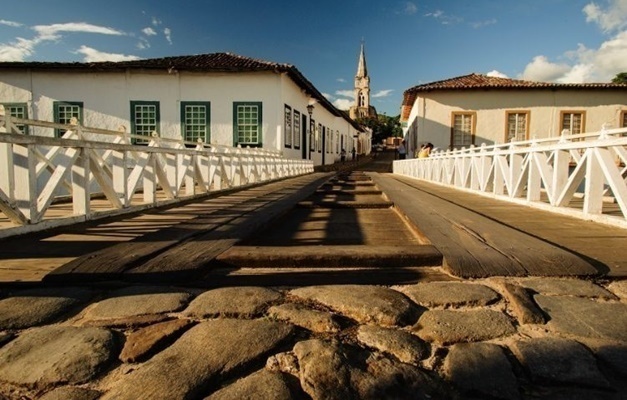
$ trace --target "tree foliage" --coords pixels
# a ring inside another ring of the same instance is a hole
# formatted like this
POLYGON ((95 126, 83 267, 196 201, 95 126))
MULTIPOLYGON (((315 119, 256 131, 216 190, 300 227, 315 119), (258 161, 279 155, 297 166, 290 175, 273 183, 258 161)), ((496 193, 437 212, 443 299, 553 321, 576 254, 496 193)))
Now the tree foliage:
POLYGON ((627 72, 620 72, 622 73, 618 73, 612 80, 612 83, 625 84, 627 84, 627 72))
POLYGON ((372 129, 373 135, 372 143, 375 144, 381 143, 388 137, 398 137, 402 136, 402 130, 400 124, 400 115, 392 117, 383 114, 377 116, 377 118, 368 117, 362 118, 357 118, 356 121, 360 124, 372 129))

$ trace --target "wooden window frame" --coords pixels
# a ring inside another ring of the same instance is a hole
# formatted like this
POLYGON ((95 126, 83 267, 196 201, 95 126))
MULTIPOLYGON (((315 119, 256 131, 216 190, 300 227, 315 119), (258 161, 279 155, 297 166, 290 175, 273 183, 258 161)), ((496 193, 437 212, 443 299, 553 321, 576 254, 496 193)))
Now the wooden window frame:
POLYGON ((151 139, 151 136, 141 134, 137 132, 138 127, 136 109, 137 106, 151 106, 155 107, 155 120, 154 129, 151 130, 151 134, 153 131, 160 135, 160 101, 155 101, 131 100, 130 103, 130 114, 131 134, 133 135, 144 136, 148 139, 142 139, 132 138, 131 143, 144 145, 149 143, 151 139))
MULTIPOLYGON (((560 135, 564 128, 563 129, 564 121, 564 117, 567 113, 572 115, 577 114, 581 114, 582 118, 581 125, 581 132, 579 133, 585 133, 586 131, 586 111, 584 110, 561 110, 560 113, 558 131, 560 135)), ((570 130, 570 135, 576 134, 578 134, 571 131, 573 130, 570 130)))
POLYGON ((322 153, 322 143, 323 127, 321 123, 318 123, 316 139, 316 145, 317 151, 318 153, 322 153))
POLYGON ((310 117, 309 122, 309 152, 315 152, 316 140, 316 136, 315 132, 316 128, 316 124, 314 119, 310 117))
POLYGON ((509 116, 513 114, 524 114, 526 117, 525 136, 523 140, 530 140, 530 110, 505 110, 505 118, 504 139, 504 143, 510 143, 509 134, 509 116))
POLYGON ((293 113, 292 109, 289 105, 285 104, 284 107, 284 147, 292 149, 293 145, 293 113))
POLYGON ((180 113, 181 135, 182 139, 185 141, 197 143, 197 138, 189 138, 186 131, 189 123, 187 116, 187 107, 205 107, 205 124, 204 122, 205 132, 203 140, 205 144, 209 144, 211 140, 211 103, 204 101, 181 101, 180 106, 180 113))
POLYGON ((233 145, 236 146, 240 143, 242 146, 253 147, 263 147, 263 103, 254 101, 240 101, 236 102, 233 102, 233 145), (240 142, 239 128, 238 109, 241 106, 252 106, 257 107, 257 119, 256 123, 257 131, 257 142, 240 142))
POLYGON ((293 125, 292 123, 294 135, 293 138, 293 148, 299 150, 301 147, 301 127, 302 125, 301 114, 298 110, 294 109, 292 115, 293 113, 293 125))
POLYGON ((462 115, 471 116, 472 120, 471 125, 471 145, 475 144, 476 131, 477 117, 477 113, 473 111, 472 112, 460 111, 451 112, 451 123, 450 132, 449 149, 455 149, 454 144, 455 120, 456 115, 462 115))
MULTIPOLYGON (((61 107, 71 106, 72 107, 78 107, 78 114, 77 118, 80 125, 83 121, 83 115, 84 103, 79 101, 53 101, 53 119, 55 123, 64 124, 68 124, 70 119, 61 121, 61 107)), ((54 133, 57 138, 62 136, 66 132, 61 129, 55 129, 54 133)))
POLYGON ((619 122, 620 128, 627 128, 627 110, 622 110, 620 114, 620 118, 619 122))
MULTIPOLYGON (((1 103, 5 108, 5 113, 10 116, 23 119, 29 119, 28 108, 28 104, 26 103, 12 102, 14 103, 1 103), (19 108, 23 110, 23 115, 21 116, 12 114, 11 109, 17 109, 19 108)), ((29 127, 26 125, 15 125, 20 129, 24 135, 29 135, 29 127)))

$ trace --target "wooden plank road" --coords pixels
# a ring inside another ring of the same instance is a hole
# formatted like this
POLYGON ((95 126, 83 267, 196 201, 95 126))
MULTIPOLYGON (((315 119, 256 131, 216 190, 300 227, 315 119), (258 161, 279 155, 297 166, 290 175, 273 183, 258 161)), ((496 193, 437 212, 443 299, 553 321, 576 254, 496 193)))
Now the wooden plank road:
POLYGON ((194 274, 218 255, 239 241, 245 239, 256 230, 278 216, 315 191, 317 187, 329 178, 330 174, 312 174, 265 185, 250 191, 245 190, 232 197, 239 197, 239 201, 233 198, 228 206, 214 207, 209 207, 206 212, 193 219, 143 236, 125 243, 121 243, 78 258, 67 263, 46 276, 45 281, 67 282, 77 280, 103 280, 132 279, 164 281, 189 277, 194 274))
POLYGON ((446 269, 458 277, 475 278, 499 275, 506 276, 590 276, 594 275, 627 276, 627 231, 622 229, 568 217, 508 203, 434 184, 393 175, 371 174, 376 183, 396 205, 425 235, 444 255, 446 269))

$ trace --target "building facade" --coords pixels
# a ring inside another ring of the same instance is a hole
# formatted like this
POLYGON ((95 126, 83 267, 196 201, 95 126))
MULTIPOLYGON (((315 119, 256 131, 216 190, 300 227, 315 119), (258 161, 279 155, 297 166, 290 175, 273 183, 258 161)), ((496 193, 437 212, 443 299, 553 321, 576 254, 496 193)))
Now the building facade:
POLYGON ((413 87, 405 91, 401 111, 401 120, 410 155, 423 144, 429 142, 442 150, 493 144, 558 136, 565 130, 572 134, 599 131, 603 126, 616 128, 627 126, 627 85, 607 83, 563 84, 534 82, 493 77, 477 74, 463 76, 413 87))
MULTIPOLYGON (((209 54, 118 62, 78 63, 17 62, 0 62, 0 102, 12 116, 67 124, 75 116, 82 125, 116 130, 121 126, 134 135, 149 136, 154 132, 161 137, 184 140, 193 143, 199 140, 211 145, 260 147, 280 151, 288 158, 312 159, 315 165, 329 164, 339 160, 342 146, 349 152, 363 129, 344 113, 336 109, 293 65, 254 59, 228 53, 209 54)), ((45 134, 33 130, 25 134, 45 134)), ((148 142, 138 139, 137 144, 148 142)))

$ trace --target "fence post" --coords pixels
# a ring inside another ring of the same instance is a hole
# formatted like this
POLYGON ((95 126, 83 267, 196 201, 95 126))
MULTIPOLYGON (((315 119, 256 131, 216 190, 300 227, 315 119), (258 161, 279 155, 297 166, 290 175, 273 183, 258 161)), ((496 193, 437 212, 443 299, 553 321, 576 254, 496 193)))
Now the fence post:
POLYGON ((76 215, 85 215, 87 220, 89 219, 90 211, 90 184, 89 153, 88 155, 89 150, 84 148, 78 148, 79 154, 71 168, 72 180, 72 191, 73 213, 76 215))
MULTIPOLYGON (((5 160, 4 165, 0 165, 0 188, 10 200, 14 200, 14 192, 15 184, 13 170, 13 156, 12 145, 9 143, 0 143, 0 160, 5 160)), ((0 133, 7 133, 7 119, 12 118, 6 114, 4 106, 0 104, 0 117, 2 117, 2 124, 0 124, 0 133)))
POLYGON ((29 223, 34 223, 38 222, 37 207, 37 195, 36 190, 37 186, 36 169, 36 160, 34 152, 34 145, 26 144, 28 145, 15 144, 13 147, 13 157, 14 177, 15 181, 20 183, 14 187, 14 199, 17 207, 29 223))

